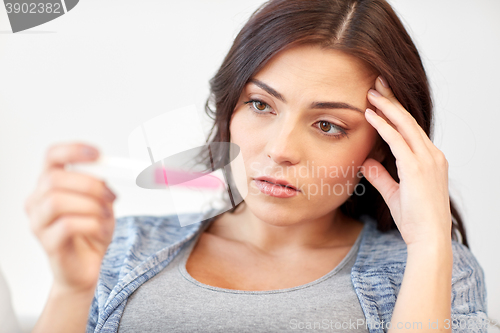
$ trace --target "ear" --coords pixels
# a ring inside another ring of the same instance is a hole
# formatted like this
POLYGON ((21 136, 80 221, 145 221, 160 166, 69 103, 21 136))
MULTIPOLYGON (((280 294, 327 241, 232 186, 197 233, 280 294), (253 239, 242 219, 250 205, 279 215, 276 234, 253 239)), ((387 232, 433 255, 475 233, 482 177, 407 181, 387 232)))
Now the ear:
POLYGON ((384 143, 383 139, 381 139, 380 135, 377 135, 376 143, 374 145, 367 158, 372 158, 376 160, 380 163, 384 160, 386 156, 386 152, 384 143))

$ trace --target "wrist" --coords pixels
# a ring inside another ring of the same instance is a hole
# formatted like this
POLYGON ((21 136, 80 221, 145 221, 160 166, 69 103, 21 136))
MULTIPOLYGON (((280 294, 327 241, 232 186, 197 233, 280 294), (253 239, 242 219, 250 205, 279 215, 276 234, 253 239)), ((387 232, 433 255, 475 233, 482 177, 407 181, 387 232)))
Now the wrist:
POLYGON ((451 275, 453 264, 453 254, 451 240, 433 241, 412 244, 407 246, 407 265, 416 265, 420 267, 425 267, 429 273, 434 271, 444 275, 446 271, 451 275))
POLYGON ((91 288, 74 288, 54 283, 51 288, 50 293, 50 297, 55 299, 70 298, 77 300, 79 299, 84 300, 92 299, 95 293, 95 287, 91 288))
POLYGON ((406 242, 409 251, 415 249, 415 252, 423 252, 435 250, 451 250, 451 231, 447 228, 433 227, 426 230, 419 231, 418 233, 406 242))
POLYGON ((86 289, 76 289, 54 283, 51 288, 49 296, 43 311, 31 333, 40 333, 49 332, 53 333, 84 332, 88 318, 90 309, 94 294, 94 290, 86 289))
POLYGON ((408 254, 413 253, 429 254, 436 253, 452 253, 452 243, 451 236, 437 236, 429 237, 424 240, 407 244, 408 254))

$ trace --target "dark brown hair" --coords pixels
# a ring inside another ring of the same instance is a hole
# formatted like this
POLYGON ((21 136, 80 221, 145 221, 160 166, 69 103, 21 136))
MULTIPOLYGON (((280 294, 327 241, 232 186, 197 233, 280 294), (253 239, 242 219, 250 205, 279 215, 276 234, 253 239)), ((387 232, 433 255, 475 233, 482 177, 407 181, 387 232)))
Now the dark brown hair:
MULTIPOLYGON (((433 126, 433 106, 428 80, 417 49, 400 20, 390 5, 384 0, 270 0, 255 11, 235 39, 221 66, 210 82, 211 92, 205 107, 207 115, 215 121, 206 142, 230 142, 229 126, 231 117, 243 89, 248 82, 273 56, 291 46, 302 44, 314 44, 326 48, 340 50, 363 60, 386 79, 394 94, 406 110, 410 112, 428 136, 432 138, 433 126)), ((359 196, 354 194, 340 207, 343 213, 355 219, 366 213, 377 221, 379 231, 385 231, 397 228, 386 204, 379 192, 364 177, 359 181, 366 189, 364 194, 359 196)), ((459 237, 464 245, 468 246, 467 238, 462 220, 451 198, 450 205, 452 217, 452 239, 459 237)), ((381 163, 395 180, 399 182, 395 160, 385 140, 382 145, 386 157, 381 163)), ((233 213, 237 206, 228 212, 233 213)), ((228 159, 219 161, 225 163, 228 159)))

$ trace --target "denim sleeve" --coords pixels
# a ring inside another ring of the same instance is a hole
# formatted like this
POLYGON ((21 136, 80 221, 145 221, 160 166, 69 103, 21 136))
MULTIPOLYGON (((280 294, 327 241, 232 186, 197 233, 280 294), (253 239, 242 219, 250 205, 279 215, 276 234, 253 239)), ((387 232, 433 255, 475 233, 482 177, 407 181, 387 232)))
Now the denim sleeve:
POLYGON ((134 220, 134 217, 120 217, 115 220, 115 228, 112 240, 103 258, 101 266, 99 278, 89 312, 87 323, 86 333, 91 333, 95 332, 99 319, 99 312, 104 310, 105 302, 106 302, 111 291, 116 284, 119 278, 120 269, 123 264, 125 253, 129 247, 127 243, 129 237, 128 235, 131 231, 134 220))
POLYGON ((453 241, 453 264, 452 287, 452 303, 451 320, 446 327, 451 327, 454 333, 463 332, 487 332, 489 321, 487 315, 487 296, 483 270, 474 256, 467 247, 457 242, 453 241))
MULTIPOLYGON (((119 285, 139 265, 159 251, 191 235, 197 230, 199 224, 193 224, 180 228, 177 214, 158 217, 152 216, 124 216, 116 219, 115 228, 112 240, 103 258, 96 290, 91 305, 87 322, 86 333, 100 332, 106 324, 113 326, 117 319, 119 322, 121 312, 110 303, 116 296, 117 288, 124 287, 119 285)), ((196 214, 192 217, 198 219, 199 215, 196 214)), ((156 263, 153 257, 151 266, 156 263)))

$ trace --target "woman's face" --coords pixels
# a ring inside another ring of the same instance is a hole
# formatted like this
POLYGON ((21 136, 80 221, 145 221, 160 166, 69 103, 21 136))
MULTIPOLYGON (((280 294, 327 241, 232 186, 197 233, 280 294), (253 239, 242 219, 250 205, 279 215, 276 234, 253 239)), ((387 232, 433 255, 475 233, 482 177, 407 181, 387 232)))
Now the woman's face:
POLYGON ((307 45, 293 47, 278 54, 259 72, 253 77, 243 90, 233 113, 230 124, 231 141, 239 146, 245 163, 248 193, 245 199, 246 205, 256 217, 273 225, 289 225, 300 221, 320 218, 333 213, 354 192, 362 194, 364 190, 361 186, 354 187, 359 181, 358 170, 370 153, 378 136, 377 131, 365 120, 364 111, 368 107, 375 108, 367 101, 367 91, 374 86, 377 74, 357 58, 337 50, 329 50, 307 45), (262 193, 255 178, 265 175, 284 180, 301 191, 286 199, 262 193))

